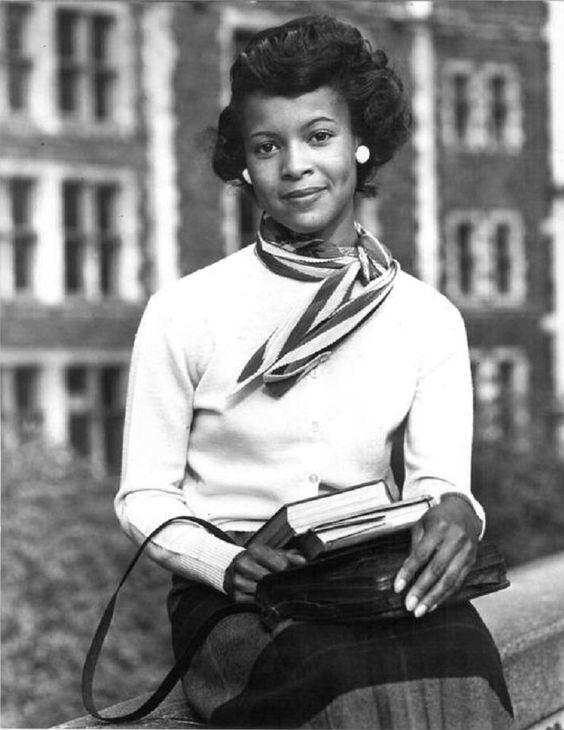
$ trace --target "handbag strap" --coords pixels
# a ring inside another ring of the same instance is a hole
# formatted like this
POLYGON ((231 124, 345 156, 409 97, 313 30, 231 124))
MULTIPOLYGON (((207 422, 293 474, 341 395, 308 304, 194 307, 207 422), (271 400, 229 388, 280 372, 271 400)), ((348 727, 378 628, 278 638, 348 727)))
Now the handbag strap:
POLYGON ((155 529, 143 542, 132 559, 104 611, 96 630, 85 660, 82 676, 82 700, 87 711, 95 718, 108 722, 135 722, 153 711, 167 696, 179 680, 187 671, 196 652, 216 625, 226 616, 246 612, 258 612, 259 608, 254 604, 236 603, 217 609, 204 621, 187 645, 182 654, 151 696, 136 709, 123 715, 102 715, 96 707, 93 696, 94 677, 100 653, 111 624, 120 591, 150 541, 162 530, 174 522, 185 521, 198 524, 220 539, 231 543, 235 543, 224 531, 203 519, 182 515, 168 520, 155 529))

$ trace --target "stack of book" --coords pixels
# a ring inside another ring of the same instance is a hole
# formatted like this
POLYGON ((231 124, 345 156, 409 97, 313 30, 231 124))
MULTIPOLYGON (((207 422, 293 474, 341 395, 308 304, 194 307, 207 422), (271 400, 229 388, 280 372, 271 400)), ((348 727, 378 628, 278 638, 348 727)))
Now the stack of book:
POLYGON ((434 502, 430 496, 424 496, 393 502, 386 484, 382 479, 328 494, 287 504, 279 510, 253 535, 248 544, 255 543, 265 544, 274 548, 296 548, 310 561, 323 553, 371 540, 386 534, 409 528, 416 523, 434 502))

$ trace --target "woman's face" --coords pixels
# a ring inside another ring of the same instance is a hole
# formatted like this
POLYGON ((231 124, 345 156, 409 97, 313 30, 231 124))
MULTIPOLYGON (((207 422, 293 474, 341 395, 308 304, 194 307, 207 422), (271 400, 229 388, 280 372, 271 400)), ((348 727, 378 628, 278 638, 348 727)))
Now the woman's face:
POLYGON ((293 98, 252 94, 245 100, 243 108, 243 133, 247 165, 258 204, 277 221, 295 232, 313 234, 336 243, 349 243, 354 236, 354 193, 356 185, 356 164, 354 154, 358 141, 352 131, 348 105, 340 94, 329 87, 321 87, 315 91, 293 98))

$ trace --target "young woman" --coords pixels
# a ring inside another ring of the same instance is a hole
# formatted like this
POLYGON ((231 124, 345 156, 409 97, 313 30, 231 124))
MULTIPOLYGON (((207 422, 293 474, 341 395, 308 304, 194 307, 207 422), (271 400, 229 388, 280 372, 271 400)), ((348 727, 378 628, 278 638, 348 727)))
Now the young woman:
POLYGON ((159 291, 149 302, 136 338, 128 398, 123 476, 115 507, 124 530, 138 543, 163 521, 181 514, 203 517, 235 535, 238 545, 230 545, 192 524, 169 525, 150 545, 150 555, 175 575, 169 606, 175 651, 180 652, 203 611, 229 601, 253 601, 257 583, 265 574, 305 562, 298 553, 259 546, 244 549, 245 539, 285 503, 378 478, 385 479, 396 496, 433 495, 437 503, 414 528, 411 552, 396 579, 396 591, 406 590, 406 606, 413 619, 344 625, 289 622, 269 632, 255 615, 236 615, 218 626, 201 649, 184 681, 187 698, 203 718, 216 725, 257 727, 498 728, 510 726, 511 709, 498 655, 488 632, 471 605, 443 606, 445 599, 461 584, 472 563, 484 524, 483 510, 470 493, 472 395, 465 329, 459 313, 440 293, 402 272, 386 248, 354 221, 355 194, 372 192, 369 181, 408 136, 410 119, 401 84, 382 51, 372 51, 357 29, 326 16, 301 18, 257 34, 232 64, 232 100, 220 115, 213 167, 222 180, 244 186, 264 211, 256 243, 159 291), (404 485, 396 485, 390 463, 393 436, 404 423, 404 485))

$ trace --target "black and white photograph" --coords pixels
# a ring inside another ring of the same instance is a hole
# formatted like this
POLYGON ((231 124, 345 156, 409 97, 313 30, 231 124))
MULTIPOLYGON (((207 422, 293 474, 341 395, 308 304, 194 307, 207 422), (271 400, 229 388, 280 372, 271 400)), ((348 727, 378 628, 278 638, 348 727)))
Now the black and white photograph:
POLYGON ((320 730, 561 730, 564 726, 564 0, 0 0, 1 728, 306 728, 320 730))

